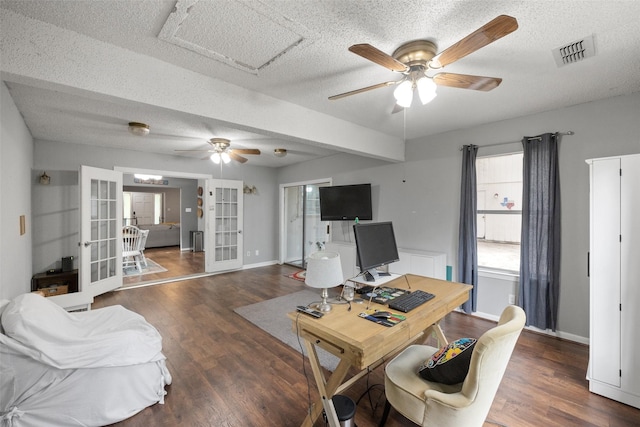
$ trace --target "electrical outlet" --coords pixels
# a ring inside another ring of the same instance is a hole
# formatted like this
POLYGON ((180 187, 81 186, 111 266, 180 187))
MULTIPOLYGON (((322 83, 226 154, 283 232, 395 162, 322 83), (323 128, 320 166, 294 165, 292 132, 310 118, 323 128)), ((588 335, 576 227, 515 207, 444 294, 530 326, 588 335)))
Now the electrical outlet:
POLYGON ((511 294, 509 296, 509 304, 511 305, 515 304, 515 295, 511 294))
POLYGON ((259 250, 256 249, 255 252, 255 256, 259 256, 259 250))
POLYGON ((251 256, 251 252, 249 251, 247 251, 246 256, 249 257, 251 256))

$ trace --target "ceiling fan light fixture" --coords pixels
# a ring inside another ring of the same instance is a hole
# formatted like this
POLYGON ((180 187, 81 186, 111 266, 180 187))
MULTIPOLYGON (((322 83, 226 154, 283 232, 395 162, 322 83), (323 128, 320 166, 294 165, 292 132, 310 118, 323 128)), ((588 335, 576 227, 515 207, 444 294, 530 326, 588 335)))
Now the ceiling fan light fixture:
POLYGON ((220 164, 221 158, 220 153, 216 153, 218 152, 214 153, 210 156, 211 161, 216 164, 220 164))
POLYGON ((226 152, 222 152, 220 155, 221 160, 226 164, 228 164, 231 160, 231 159, 228 153, 226 152))
POLYGON ((424 105, 432 101, 437 95, 436 90, 437 86, 433 80, 425 76, 425 77, 418 79, 417 84, 418 93, 422 104, 424 105))
POLYGON ((146 123, 134 122, 129 122, 128 125, 128 129, 131 134, 138 136, 145 136, 149 134, 150 130, 149 125, 145 124, 146 123))
POLYGON ((283 148, 278 148, 274 149, 274 156, 279 157, 285 157, 287 154, 287 150, 283 148))
POLYGON ((403 80, 394 91, 394 96, 399 106, 406 108, 410 108, 413 98, 413 83, 409 80, 403 80))

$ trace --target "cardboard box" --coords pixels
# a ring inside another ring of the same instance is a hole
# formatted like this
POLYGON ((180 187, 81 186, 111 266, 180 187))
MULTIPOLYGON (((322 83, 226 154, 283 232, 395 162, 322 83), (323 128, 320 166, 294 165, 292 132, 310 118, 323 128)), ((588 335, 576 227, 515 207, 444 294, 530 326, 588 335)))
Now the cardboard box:
POLYGON ((48 287, 40 288, 36 291, 35 292, 39 293, 46 297, 54 296, 56 295, 67 294, 68 292, 68 285, 55 285, 48 287))

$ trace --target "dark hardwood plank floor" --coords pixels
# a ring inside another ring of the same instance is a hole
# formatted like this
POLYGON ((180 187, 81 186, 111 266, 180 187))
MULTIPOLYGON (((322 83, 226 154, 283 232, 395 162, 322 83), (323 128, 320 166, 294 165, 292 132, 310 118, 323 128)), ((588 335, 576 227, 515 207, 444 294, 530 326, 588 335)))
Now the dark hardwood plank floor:
MULTIPOLYGON (((125 427, 172 426, 218 426, 237 427, 260 426, 298 426, 306 414, 309 396, 314 400, 317 394, 310 368, 297 351, 279 341, 233 312, 235 308, 301 290, 304 284, 284 276, 297 270, 292 267, 275 265, 159 285, 116 291, 97 297, 93 308, 120 304, 141 314, 160 331, 163 337, 163 348, 173 380, 163 405, 155 405, 118 424, 125 427)), ((485 426, 640 426, 640 410, 590 393, 585 376, 589 354, 586 346, 530 332, 523 331, 489 415, 485 426)), ((362 379, 345 394, 357 401, 356 423, 358 427, 376 426, 384 407, 382 366, 362 379)), ((443 328, 449 340, 465 336, 478 337, 496 323, 459 313, 451 313, 444 321, 443 328)), ((392 410, 387 427, 414 425, 392 410)), ((325 425, 321 420, 315 426, 325 425)))
POLYGON ((174 246, 170 247, 150 248, 144 251, 146 258, 154 261, 166 269, 168 271, 141 275, 133 275, 123 277, 123 285, 128 286, 155 281, 162 280, 199 273, 204 273, 204 252, 181 251, 179 246, 174 246))

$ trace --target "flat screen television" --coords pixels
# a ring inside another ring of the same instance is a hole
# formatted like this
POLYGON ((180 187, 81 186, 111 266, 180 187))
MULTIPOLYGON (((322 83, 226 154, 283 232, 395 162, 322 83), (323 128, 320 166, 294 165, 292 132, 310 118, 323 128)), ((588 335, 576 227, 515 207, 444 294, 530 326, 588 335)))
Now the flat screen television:
POLYGON ((357 218, 360 220, 372 220, 371 184, 358 184, 354 185, 319 187, 320 210, 321 221, 354 220, 357 218))
POLYGON ((353 228, 355 237, 358 267, 367 281, 375 281, 379 274, 375 268, 399 261, 399 257, 392 222, 380 222, 378 223, 354 224, 353 228))

